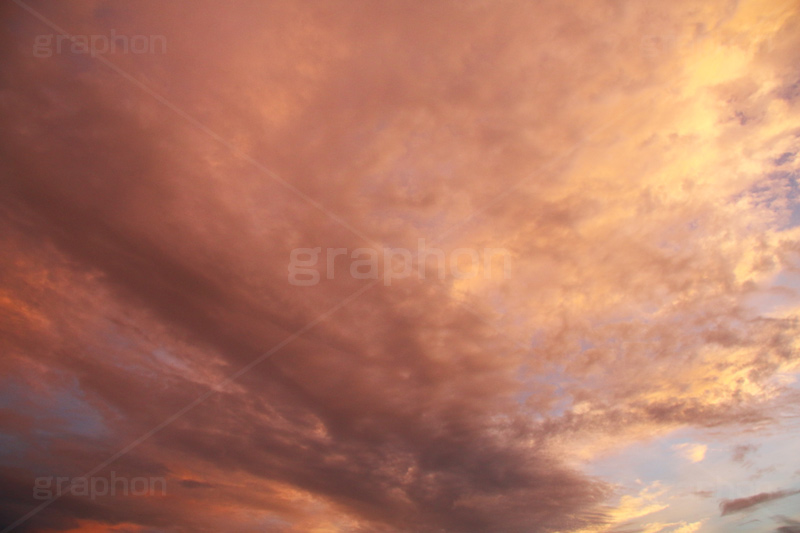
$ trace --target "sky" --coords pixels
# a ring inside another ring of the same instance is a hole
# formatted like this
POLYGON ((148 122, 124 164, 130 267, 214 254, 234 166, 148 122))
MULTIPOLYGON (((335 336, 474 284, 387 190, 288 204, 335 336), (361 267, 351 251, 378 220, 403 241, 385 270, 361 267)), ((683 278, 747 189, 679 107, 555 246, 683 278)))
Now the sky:
POLYGON ((800 532, 800 203, 800 2, 779 0, 379 1, 12 1, 0 6, 0 521, 2 532, 591 533, 800 532), (101 484, 116 479, 120 494, 103 493, 101 484), (136 479, 149 481, 148 491, 133 491, 136 479))

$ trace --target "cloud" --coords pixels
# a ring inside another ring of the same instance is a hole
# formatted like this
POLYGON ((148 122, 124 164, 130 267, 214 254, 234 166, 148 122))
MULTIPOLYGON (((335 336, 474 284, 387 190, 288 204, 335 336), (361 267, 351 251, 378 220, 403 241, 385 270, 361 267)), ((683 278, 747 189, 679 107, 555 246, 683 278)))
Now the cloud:
MULTIPOLYGON (((766 312, 776 276, 797 267, 800 233, 793 223, 798 172, 797 145, 797 10, 780 3, 718 1, 650 6, 604 2, 577 10, 558 3, 314 4, 301 8, 290 2, 145 5, 88 1, 68 6, 29 5, 75 35, 164 35, 165 54, 116 53, 103 56, 170 103, 161 101, 95 57, 64 51, 36 58, 32 45, 55 31, 12 2, 2 8, 10 30, 0 37, 6 75, 0 79, 0 224, 2 419, 2 477, 10 495, 0 509, 5 524, 36 506, 29 491, 38 476, 81 476, 171 417, 183 413, 105 469, 168 479, 168 497, 92 501, 68 495, 24 525, 31 530, 183 528, 194 531, 509 531, 600 530, 665 509, 658 490, 620 494, 613 481, 586 474, 585 462, 682 428, 750 428, 775 421, 791 403, 782 377, 799 367, 797 309, 766 312), (340 275, 311 287, 292 286, 286 277, 290 254, 297 248, 415 247, 422 237, 450 253, 460 248, 509 250, 514 265, 509 279, 407 279, 365 290, 363 281, 340 275), (282 348, 232 382, 227 378, 278 345, 282 348)), ((702 461, 706 444, 687 444, 680 452, 702 461)))
POLYGON ((658 533, 664 531, 668 531, 671 533, 694 533, 700 530, 705 520, 695 522, 687 523, 688 522, 668 523, 659 523, 647 524, 641 531, 641 533, 658 533))
POLYGON ((793 520, 786 517, 780 516, 776 518, 785 525, 781 526, 776 529, 776 533, 797 533, 800 529, 800 524, 797 520, 793 520))
POLYGON ((723 516, 738 512, 745 512, 756 506, 776 500, 792 496, 800 493, 800 491, 794 490, 782 490, 771 492, 764 492, 752 496, 729 500, 722 500, 720 503, 721 513, 723 516))
POLYGON ((673 446, 673 449, 677 450, 682 455, 691 462, 696 463, 703 461, 707 452, 708 446, 704 444, 692 443, 684 443, 673 446))
POLYGON ((743 445, 737 445, 733 448, 732 452, 732 456, 731 460, 738 463, 745 463, 745 460, 748 455, 753 453, 758 450, 758 446, 749 444, 743 445))
MULTIPOLYGON (((623 530, 638 519, 666 509, 670 506, 664 502, 663 496, 668 490, 658 482, 656 482, 644 487, 635 494, 626 494, 620 497, 616 505, 608 507, 605 511, 604 520, 581 530, 577 533, 592 533, 611 532, 623 530)), ((674 524, 652 523, 642 526, 647 533, 655 533, 674 524)))
POLYGON ((705 520, 689 523, 682 522, 672 533, 694 533, 700 530, 705 521, 705 520))

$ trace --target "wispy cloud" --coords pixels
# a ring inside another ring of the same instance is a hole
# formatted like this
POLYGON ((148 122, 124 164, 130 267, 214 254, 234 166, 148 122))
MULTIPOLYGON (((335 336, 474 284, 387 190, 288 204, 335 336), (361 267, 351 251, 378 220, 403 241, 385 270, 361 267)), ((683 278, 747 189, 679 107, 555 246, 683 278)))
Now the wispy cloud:
POLYGON ((734 513, 747 511, 757 506, 798 494, 800 491, 796 490, 782 490, 778 491, 761 493, 747 497, 730 500, 722 500, 720 504, 722 516, 734 513))

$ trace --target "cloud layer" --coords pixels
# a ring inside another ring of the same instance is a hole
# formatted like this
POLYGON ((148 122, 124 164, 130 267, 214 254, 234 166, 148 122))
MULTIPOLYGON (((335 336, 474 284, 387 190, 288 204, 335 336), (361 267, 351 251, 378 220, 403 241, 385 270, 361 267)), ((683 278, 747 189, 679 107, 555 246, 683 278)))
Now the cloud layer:
MULTIPOLYGON (((398 531, 507 532, 603 530, 659 507, 640 495, 615 508, 607 503, 619 487, 582 469, 587 461, 683 427, 754 429, 778 424, 792 407, 790 381, 798 365, 796 277, 800 244, 796 206, 800 118, 800 13, 792 2, 634 4, 608 1, 574 8, 555 2, 320 3, 262 2, 137 4, 86 1, 67 5, 32 2, 4 6, 0 191, 2 356, 3 524, 10 524, 40 503, 30 497, 35 477, 81 476, 156 427, 161 428, 97 474, 165 477, 167 496, 93 499, 67 494, 17 528, 21 531, 398 531), (417 248, 420 238, 443 250, 501 248, 512 259, 509 275, 394 280, 391 285, 352 278, 344 262, 335 265, 339 274, 310 287, 293 286, 286 275, 292 249, 417 248), (51 48, 49 58, 33 55, 37 35, 59 34, 48 22, 74 35, 165 36, 165 53, 84 54, 51 48)), ((683 450, 696 462, 704 460, 706 444, 683 450)), ((733 454, 742 463, 749 448, 733 454)))

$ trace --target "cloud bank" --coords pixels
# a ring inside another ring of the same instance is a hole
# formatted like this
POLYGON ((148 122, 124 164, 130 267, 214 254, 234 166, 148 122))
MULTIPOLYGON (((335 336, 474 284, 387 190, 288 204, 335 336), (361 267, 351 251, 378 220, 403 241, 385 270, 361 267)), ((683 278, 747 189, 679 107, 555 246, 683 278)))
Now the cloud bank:
MULTIPOLYGON (((17 531, 273 531, 544 532, 606 527, 629 516, 606 505, 619 487, 582 469, 586 461, 683 427, 752 429, 776 423, 791 406, 789 379, 798 366, 796 288, 786 279, 798 271, 797 186, 800 140, 800 14, 793 2, 628 3, 609 1, 571 8, 558 2, 323 3, 242 2, 229 3, 33 2, 3 6, 0 156, 2 434, 3 524, 11 524, 39 504, 30 497, 35 477, 81 476, 166 421, 172 420, 99 473, 167 478, 166 496, 93 499, 68 494, 17 527, 17 531), (307 288, 289 284, 287 269, 294 248, 416 248, 420 238, 445 250, 497 248, 513 257, 510 276, 402 278, 388 286, 341 275, 307 288), (165 36, 164 53, 33 53, 39 35, 59 34, 47 21, 75 36, 165 36)), ((722 505, 724 515, 751 504, 735 499, 722 505)))

